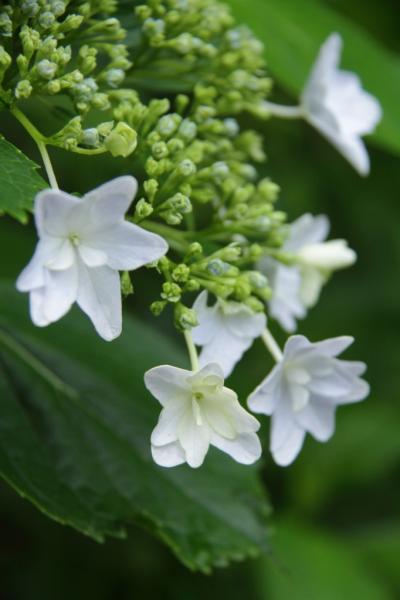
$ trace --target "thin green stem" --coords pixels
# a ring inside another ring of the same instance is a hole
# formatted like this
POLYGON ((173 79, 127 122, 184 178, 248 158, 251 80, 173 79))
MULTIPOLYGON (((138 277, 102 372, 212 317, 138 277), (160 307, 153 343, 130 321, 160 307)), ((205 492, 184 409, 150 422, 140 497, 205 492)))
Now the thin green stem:
POLYGON ((55 175, 51 162, 45 143, 41 141, 37 141, 37 145, 41 155, 44 165, 49 182, 51 187, 58 190, 59 188, 55 175))
POLYGON ((266 328, 261 335, 261 337, 265 345, 273 357, 276 362, 280 362, 283 358, 283 354, 277 343, 268 329, 266 328))
POLYGON ((148 220, 144 220, 140 222, 140 226, 152 232, 157 234, 166 239, 172 248, 181 253, 185 254, 189 246, 189 242, 185 240, 185 232, 175 229, 167 225, 154 221, 148 220))
POLYGON ((55 175, 46 146, 46 138, 31 122, 25 115, 25 114, 16 107, 11 108, 11 112, 14 116, 22 125, 36 143, 42 158, 46 172, 50 185, 53 189, 59 189, 55 175))
POLYGON ((300 106, 286 106, 277 104, 270 102, 265 102, 264 105, 272 116, 275 116, 288 119, 293 119, 302 118, 304 115, 303 108, 300 106))
POLYGON ((70 397, 76 398, 77 394, 75 390, 64 382, 36 357, 9 334, 4 329, 0 328, 0 345, 6 348, 19 358, 43 379, 52 387, 56 390, 70 397))
POLYGON ((191 330, 184 330, 183 333, 186 343, 189 355, 191 366, 192 371, 196 371, 199 369, 199 365, 197 351, 193 341, 192 335, 190 331, 191 330))

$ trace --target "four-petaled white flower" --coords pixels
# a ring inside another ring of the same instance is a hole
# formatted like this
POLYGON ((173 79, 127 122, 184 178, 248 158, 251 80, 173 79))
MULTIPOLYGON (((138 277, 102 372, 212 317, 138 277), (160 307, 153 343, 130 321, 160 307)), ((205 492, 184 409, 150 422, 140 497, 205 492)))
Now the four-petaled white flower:
POLYGON ((259 428, 259 422, 241 406, 234 391, 224 387, 223 373, 218 364, 212 363, 194 372, 166 365, 155 367, 145 373, 145 384, 148 389, 163 406, 158 423, 151 435, 151 448, 154 461, 163 467, 172 467, 186 462, 191 467, 196 468, 202 465, 210 444, 228 454, 238 462, 244 464, 251 464, 261 456, 261 445, 256 432, 259 428))
POLYGON ((335 357, 345 350, 353 341, 352 337, 344 336, 313 343, 303 336, 298 335, 290 337, 285 346, 283 357, 277 364, 272 371, 248 398, 248 405, 253 412, 271 415, 271 427, 270 448, 275 462, 283 467, 294 461, 302 446, 307 431, 318 441, 325 442, 333 435, 335 424, 335 410, 338 405, 356 402, 365 398, 369 392, 369 385, 360 378, 366 368, 364 363, 360 362, 339 360, 335 357))
POLYGON ((293 265, 285 265, 269 257, 260 260, 259 268, 268 275, 272 289, 272 297, 269 303, 270 315, 275 318, 286 331, 293 332, 296 328, 296 320, 305 317, 308 308, 314 306, 318 299, 322 287, 334 270, 345 268, 353 264, 357 258, 354 251, 348 247, 346 240, 335 240, 325 241, 329 231, 329 220, 325 215, 313 216, 307 213, 291 224, 288 237, 282 247, 282 251, 291 258, 293 265))
POLYGON ((124 220, 124 216, 136 193, 137 183, 132 176, 123 176, 110 181, 80 198, 55 189, 44 190, 37 195, 35 202, 35 219, 39 240, 34 256, 17 280, 17 289, 30 292, 30 310, 32 321, 39 326, 45 326, 59 319, 67 313, 75 301, 89 317, 100 336, 107 340, 112 340, 120 334, 122 317, 119 270, 132 270, 157 259, 164 255, 168 248, 167 242, 160 237, 124 220))
POLYGON ((255 313, 244 304, 236 302, 219 300, 211 307, 207 306, 208 293, 204 290, 197 298, 193 306, 196 313, 199 325, 192 329, 193 342, 202 347, 199 359, 200 367, 212 362, 216 362, 221 366, 225 377, 229 376, 235 365, 240 359, 245 351, 249 349, 254 339, 260 336, 266 325, 266 316, 262 313, 255 313))
POLYGON ((379 103, 373 96, 362 89, 361 82, 356 74, 338 69, 341 54, 342 42, 340 35, 332 33, 322 46, 316 61, 301 96, 301 109, 307 121, 322 133, 353 166, 362 175, 368 175, 370 168, 369 157, 361 136, 372 132, 382 116, 382 111, 379 103))

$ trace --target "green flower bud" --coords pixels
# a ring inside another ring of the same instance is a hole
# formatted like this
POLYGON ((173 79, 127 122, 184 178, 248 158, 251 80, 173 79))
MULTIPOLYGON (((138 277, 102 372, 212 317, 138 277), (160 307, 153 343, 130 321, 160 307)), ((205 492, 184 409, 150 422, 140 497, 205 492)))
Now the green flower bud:
POLYGON ((178 135, 187 142, 192 140, 196 137, 197 131, 197 124, 189 119, 184 119, 181 123, 178 130, 178 135))
POLYGON ((24 99, 28 98, 31 94, 33 89, 31 83, 27 80, 20 80, 16 86, 15 91, 15 97, 18 99, 24 99))
POLYGON ((130 155, 136 148, 137 144, 137 132, 134 130, 124 122, 119 122, 116 126, 105 139, 104 144, 108 151, 115 157, 119 156, 126 157, 130 155))
POLYGON ((264 311, 264 303, 254 296, 249 296, 243 300, 244 304, 250 308, 255 313, 264 311))
POLYGON ((190 270, 188 266, 183 263, 180 263, 172 272, 172 277, 176 282, 181 283, 186 283, 188 279, 190 274, 190 270))
POLYGON ((21 12, 25 15, 30 18, 35 17, 39 11, 40 8, 37 0, 24 0, 21 4, 21 12))
POLYGON ((248 281, 246 277, 243 276, 238 278, 234 287, 234 293, 236 297, 239 301, 241 301, 245 299, 251 295, 251 286, 248 281))
POLYGON ((121 84, 125 77, 125 73, 122 69, 118 68, 113 68, 106 72, 106 82, 110 87, 115 88, 116 88, 121 84))
POLYGON ((84 145, 92 147, 97 147, 99 143, 99 133, 97 129, 95 128, 88 128, 84 130, 83 131, 81 143, 84 145))
POLYGON ((218 258, 214 258, 208 262, 206 267, 208 272, 214 276, 219 277, 224 275, 228 273, 231 268, 230 264, 225 262, 218 258))
POLYGON ((169 154, 168 148, 165 142, 160 141, 155 143, 151 146, 151 151, 155 159, 158 160, 165 157, 169 154))
POLYGON ((174 113, 167 115, 163 116, 159 121, 156 129, 160 134, 163 138, 171 137, 175 132, 179 126, 182 120, 182 117, 176 113, 174 113))
POLYGON ((179 301, 181 297, 182 291, 181 287, 175 283, 169 282, 165 282, 162 287, 161 297, 169 302, 175 303, 179 301))
POLYGON ((158 190, 159 185, 157 180, 155 179, 148 179, 143 183, 144 190, 150 202, 153 202, 155 196, 158 190))
POLYGON ((277 199, 280 191, 280 187, 276 183, 272 182, 269 178, 264 178, 259 182, 258 186, 258 190, 263 199, 273 202, 277 199))
POLYGON ((189 279, 186 284, 185 287, 185 291, 190 292, 195 292, 199 290, 201 286, 199 282, 195 279, 189 279))
POLYGON ((184 159, 178 166, 177 168, 177 172, 181 175, 185 177, 192 175, 196 172, 196 167, 194 163, 189 159, 184 159))
POLYGON ((124 271, 121 276, 121 288, 122 294, 125 298, 126 297, 134 293, 134 288, 131 279, 130 274, 128 271, 124 271))
POLYGON ((51 27, 54 23, 56 19, 54 14, 53 13, 49 11, 44 11, 46 12, 41 13, 38 19, 39 24, 43 29, 47 29, 51 27))
POLYGON ((162 313, 164 309, 167 304, 167 301, 155 301, 150 305, 150 309, 154 316, 158 316, 162 313))
POLYGON ((150 215, 151 215, 153 211, 153 207, 143 198, 141 198, 137 203, 135 209, 135 217, 139 220, 146 218, 150 215))
POLYGON ((176 327, 181 331, 189 330, 199 324, 198 323, 197 316, 194 310, 189 308, 178 302, 175 307, 174 314, 174 322, 176 327))
POLYGON ((53 62, 46 59, 42 59, 36 66, 37 71, 40 76, 45 79, 49 80, 53 79, 53 78, 56 73, 58 67, 56 63, 53 62))

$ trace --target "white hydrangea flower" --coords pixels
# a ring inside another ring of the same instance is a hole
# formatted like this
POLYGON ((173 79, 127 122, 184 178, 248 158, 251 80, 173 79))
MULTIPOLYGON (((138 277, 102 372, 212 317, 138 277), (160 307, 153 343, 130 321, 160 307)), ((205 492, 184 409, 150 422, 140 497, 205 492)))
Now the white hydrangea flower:
POLYGON ((166 253, 168 246, 164 239, 124 220, 124 216, 132 201, 137 189, 137 182, 132 176, 123 176, 110 181, 79 198, 55 189, 44 190, 36 196, 34 213, 39 240, 34 256, 17 280, 18 291, 30 292, 30 314, 35 325, 44 326, 56 321, 66 314, 75 301, 92 321, 99 335, 106 340, 112 340, 121 333, 122 318, 119 270, 132 270, 159 258, 166 253))
POLYGON ((282 466, 289 465, 296 457, 300 451, 307 431, 318 441, 325 442, 333 435, 335 424, 335 411, 337 406, 363 400, 369 394, 369 385, 359 377, 364 373, 366 366, 361 362, 339 360, 335 358, 353 342, 353 337, 344 336, 313 343, 303 336, 297 335, 290 337, 285 346, 283 356, 272 371, 248 398, 248 406, 253 412, 271 415, 271 427, 270 448, 275 462, 282 466))
POLYGON ((211 363, 196 371, 190 371, 167 365, 155 367, 145 373, 145 384, 147 388, 163 406, 158 423, 151 435, 151 448, 154 461, 162 467, 171 467, 185 463, 194 468, 201 466, 211 444, 228 454, 238 462, 244 464, 251 464, 261 456, 261 445, 256 432, 259 428, 259 422, 241 406, 234 391, 224 387, 223 371, 217 363, 211 363))
POLYGON ((296 328, 296 319, 304 318, 308 309, 316 304, 322 287, 333 271, 348 267, 356 261, 356 253, 348 246, 345 240, 334 240, 324 241, 329 233, 329 219, 324 215, 315 216, 306 213, 290 225, 289 234, 282 247, 282 251, 292 257, 295 264, 288 266, 268 257, 261 260, 259 266, 260 270, 266 273, 269 278, 272 289, 272 297, 268 304, 271 316, 276 319, 286 331, 293 332, 296 328))
POLYGON ((238 302, 218 300, 213 306, 207 306, 208 293, 204 291, 199 294, 193 306, 196 313, 199 325, 191 330, 194 343, 202 348, 199 358, 200 367, 212 362, 216 362, 221 366, 225 377, 229 376, 236 364, 240 359, 245 351, 249 349, 255 338, 260 336, 266 325, 266 316, 262 313, 255 313, 248 307, 238 302))
POLYGON ((343 41, 338 33, 332 33, 322 46, 316 61, 301 96, 301 108, 306 119, 327 138, 361 175, 368 175, 370 168, 369 157, 361 136, 372 132, 381 118, 382 112, 379 102, 370 94, 363 90, 360 80, 356 74, 338 69, 343 41))

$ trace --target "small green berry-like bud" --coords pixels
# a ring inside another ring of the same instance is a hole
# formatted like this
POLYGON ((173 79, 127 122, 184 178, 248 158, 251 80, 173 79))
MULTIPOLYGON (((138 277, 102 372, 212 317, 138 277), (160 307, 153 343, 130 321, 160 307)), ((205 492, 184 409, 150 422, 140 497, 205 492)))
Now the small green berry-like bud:
POLYGON ((172 277, 175 281, 179 283, 186 283, 190 274, 190 270, 188 266, 182 263, 181 262, 172 272, 172 277))
POLYGON ((196 167, 194 163, 189 159, 184 159, 183 161, 178 164, 177 170, 180 174, 186 177, 193 175, 196 171, 196 167))
POLYGON ((32 18, 32 17, 36 16, 39 11, 39 5, 37 0, 24 0, 21 4, 21 12, 28 17, 32 18))
POLYGON ((135 217, 140 220, 145 218, 149 216, 153 211, 153 207, 143 198, 141 198, 137 203, 135 209, 135 217))
POLYGON ((209 261, 207 265, 207 271, 214 276, 218 277, 222 276, 227 273, 230 269, 231 265, 225 262, 218 258, 214 258, 209 261))
POLYGON ((150 305, 150 309, 154 316, 158 316, 162 313, 164 309, 167 304, 167 301, 155 301, 150 305))
POLYGON ((38 19, 39 24, 43 29, 47 29, 51 27, 54 23, 56 19, 54 14, 50 11, 46 11, 42 13, 41 14, 38 19))
POLYGON ((82 144, 89 146, 94 147, 98 146, 99 140, 99 134, 97 129, 95 128, 88 128, 83 131, 82 138, 82 144))
POLYGON ((185 286, 185 290, 189 292, 194 292, 199 290, 200 288, 200 283, 195 279, 189 279, 185 286))
POLYGON ((161 136, 166 138, 172 136, 180 125, 182 118, 181 116, 175 113, 163 116, 159 121, 156 129, 160 134, 161 136))
POLYGON ((255 313, 264 311, 264 304, 259 299, 254 296, 250 296, 243 301, 245 305, 249 307, 255 313))
POLYGON ((143 183, 144 190, 150 202, 152 202, 158 190, 159 185, 157 180, 155 179, 148 179, 143 183))
POLYGON ((121 276, 121 288, 122 294, 125 298, 126 297, 134 293, 134 290, 130 275, 128 271, 124 271, 121 276))
POLYGON ((22 80, 20 81, 19 81, 15 89, 15 97, 18 99, 24 99, 28 98, 31 94, 33 89, 31 83, 27 80, 22 80))
POLYGON ((197 315, 194 310, 189 308, 178 302, 175 307, 174 314, 174 322, 176 327, 181 331, 187 330, 192 328, 198 325, 197 315))
POLYGON ((104 144, 108 151, 115 157, 119 156, 126 157, 130 155, 136 148, 137 144, 137 132, 124 122, 119 122, 106 138, 104 144))
POLYGON ((175 283, 165 282, 162 287, 163 291, 161 294, 161 297, 169 302, 175 303, 179 301, 182 293, 181 287, 175 283))

